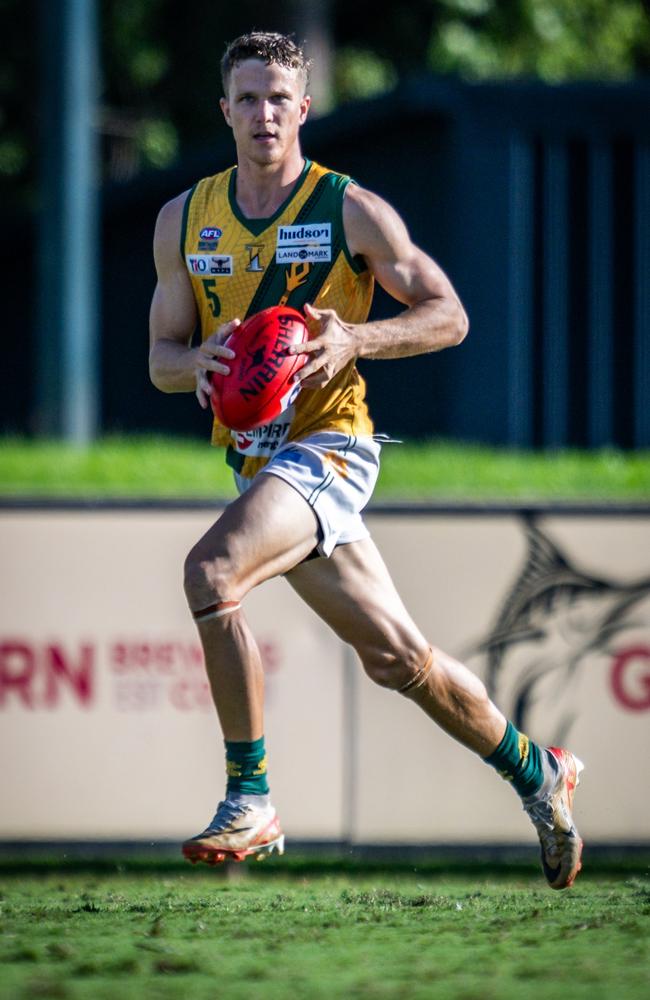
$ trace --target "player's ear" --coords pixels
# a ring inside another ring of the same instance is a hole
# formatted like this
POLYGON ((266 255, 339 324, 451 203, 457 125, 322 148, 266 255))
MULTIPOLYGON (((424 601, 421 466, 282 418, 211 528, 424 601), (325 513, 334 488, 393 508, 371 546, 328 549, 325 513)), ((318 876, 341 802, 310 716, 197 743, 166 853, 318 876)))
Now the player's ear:
POLYGON ((311 102, 311 97, 306 94, 301 98, 300 105, 300 118, 299 122, 301 126, 305 121, 307 117, 311 102))
POLYGON ((219 102, 220 106, 226 122, 232 128, 232 124, 230 118, 229 103, 226 97, 222 97, 219 102))

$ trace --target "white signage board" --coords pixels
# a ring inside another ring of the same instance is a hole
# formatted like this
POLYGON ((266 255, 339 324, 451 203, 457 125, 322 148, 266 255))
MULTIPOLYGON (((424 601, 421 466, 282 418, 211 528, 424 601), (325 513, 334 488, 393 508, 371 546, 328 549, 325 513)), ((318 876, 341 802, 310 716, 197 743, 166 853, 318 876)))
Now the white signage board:
MULTIPOLYGON (((184 555, 218 514, 218 510, 115 509, 73 510, 4 508, 0 513, 0 754, 0 839, 180 840, 205 826, 223 790, 223 743, 204 673, 201 652, 181 587, 184 555)), ((517 513, 368 513, 368 522, 409 610, 431 642, 463 660, 486 681, 499 707, 535 740, 569 745, 587 764, 576 804, 582 835, 593 842, 650 841, 650 699, 650 514, 546 512, 527 518, 517 513)), ((535 837, 512 791, 492 770, 441 732, 411 702, 371 684, 348 651, 280 579, 264 585, 246 599, 245 609, 262 650, 267 686, 267 739, 272 795, 289 838, 418 843, 530 842, 535 837)))

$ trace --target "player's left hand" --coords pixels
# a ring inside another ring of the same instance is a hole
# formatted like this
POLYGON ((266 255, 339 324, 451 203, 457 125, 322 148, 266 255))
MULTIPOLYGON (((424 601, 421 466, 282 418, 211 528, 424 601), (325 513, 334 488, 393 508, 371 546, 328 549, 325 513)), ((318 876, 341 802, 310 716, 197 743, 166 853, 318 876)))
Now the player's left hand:
POLYGON ((310 329, 314 334, 308 341, 288 347, 288 354, 308 354, 307 364, 296 374, 296 378, 305 388, 317 388, 326 384, 353 359, 358 355, 358 344, 355 325, 343 322, 333 309, 320 310, 306 303, 304 310, 310 329))

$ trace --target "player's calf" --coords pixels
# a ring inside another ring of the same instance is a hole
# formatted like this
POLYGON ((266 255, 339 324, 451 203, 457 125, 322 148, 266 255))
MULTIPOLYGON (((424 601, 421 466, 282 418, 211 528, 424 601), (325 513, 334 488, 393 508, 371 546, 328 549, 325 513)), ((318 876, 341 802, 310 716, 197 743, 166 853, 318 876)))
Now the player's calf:
POLYGON ((549 885, 558 890, 572 885, 581 867, 582 842, 572 817, 573 796, 583 764, 572 754, 562 749, 541 747, 507 722, 491 702, 481 681, 445 654, 429 650, 428 657, 417 666, 410 660, 380 660, 374 666, 372 660, 363 663, 372 680, 413 700, 446 731, 478 754, 512 785, 521 798, 525 809, 537 831, 542 850, 542 866, 549 885))

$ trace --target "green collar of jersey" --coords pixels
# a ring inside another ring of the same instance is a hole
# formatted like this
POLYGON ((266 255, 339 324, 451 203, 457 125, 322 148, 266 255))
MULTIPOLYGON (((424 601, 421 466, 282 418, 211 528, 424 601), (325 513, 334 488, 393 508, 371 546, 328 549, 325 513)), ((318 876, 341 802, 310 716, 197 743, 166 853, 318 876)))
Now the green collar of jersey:
POLYGON ((228 197, 231 210, 236 219, 254 236, 258 236, 272 224, 284 211, 289 203, 301 188, 312 164, 306 157, 304 167, 289 195, 272 216, 267 218, 257 218, 251 219, 244 216, 239 208, 236 199, 236 181, 237 167, 233 168, 229 180, 228 197))

